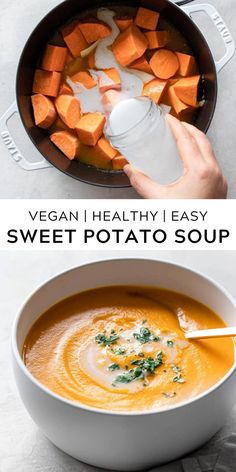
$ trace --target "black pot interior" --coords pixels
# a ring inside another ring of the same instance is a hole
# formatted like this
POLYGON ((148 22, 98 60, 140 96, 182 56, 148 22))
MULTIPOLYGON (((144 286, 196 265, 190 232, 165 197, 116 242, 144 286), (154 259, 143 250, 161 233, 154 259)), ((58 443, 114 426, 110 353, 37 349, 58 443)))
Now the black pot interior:
MULTIPOLYGON (((47 15, 38 25, 31 35, 26 44, 19 63, 16 81, 16 91, 18 106, 22 121, 31 139, 37 148, 46 159, 57 168, 68 175, 84 182, 99 186, 114 187, 125 187, 130 186, 128 178, 123 172, 106 172, 83 164, 78 161, 69 161, 50 141, 45 131, 34 125, 30 99, 32 92, 32 87, 34 71, 38 64, 39 58, 45 45, 51 38, 53 33, 63 24, 85 11, 84 3, 77 0, 67 0, 60 4, 47 15)), ((190 49, 196 58, 200 72, 205 77, 204 88, 206 102, 204 106, 197 111, 193 124, 203 131, 207 131, 213 116, 216 102, 217 90, 217 80, 215 66, 211 52, 204 37, 192 20, 177 7, 166 0, 132 1, 121 2, 114 0, 100 2, 90 0, 86 1, 86 10, 114 6, 132 7, 144 6, 158 11, 183 34, 190 49)))

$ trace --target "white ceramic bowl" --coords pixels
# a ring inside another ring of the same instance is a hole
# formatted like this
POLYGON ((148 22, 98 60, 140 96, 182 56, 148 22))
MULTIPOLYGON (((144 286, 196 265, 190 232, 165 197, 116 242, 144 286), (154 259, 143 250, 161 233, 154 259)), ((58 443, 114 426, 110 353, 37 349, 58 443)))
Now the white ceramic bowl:
POLYGON ((221 287, 205 276, 178 265, 154 260, 138 259, 118 259, 98 262, 81 266, 61 274, 50 280, 33 293, 18 314, 13 331, 13 345, 14 373, 21 397, 29 413, 35 422, 55 445, 75 458, 98 467, 127 471, 145 469, 164 462, 170 461, 187 453, 201 445, 217 432, 225 422, 225 418, 235 403, 236 385, 236 365, 214 386, 197 397, 175 406, 159 411, 117 413, 95 409, 81 404, 77 404, 58 396, 39 383, 26 368, 21 357, 23 342, 31 326, 40 315, 51 306, 64 298, 85 290, 101 286, 124 284, 151 285, 181 292, 201 302, 220 314, 228 326, 236 324, 236 306, 230 295, 221 287))

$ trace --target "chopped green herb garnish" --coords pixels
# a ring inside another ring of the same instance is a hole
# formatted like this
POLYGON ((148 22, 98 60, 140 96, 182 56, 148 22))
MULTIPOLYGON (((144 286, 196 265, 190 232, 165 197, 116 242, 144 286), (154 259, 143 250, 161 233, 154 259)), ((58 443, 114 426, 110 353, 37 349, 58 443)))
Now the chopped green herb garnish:
POLYGON ((126 351, 125 349, 120 347, 121 348, 114 349, 113 352, 117 355, 123 355, 127 352, 126 351))
POLYGON ((112 334, 109 337, 104 334, 100 333, 95 337, 95 341, 99 344, 103 345, 104 346, 108 346, 112 344, 116 343, 116 342, 119 338, 119 337, 116 333, 112 334))
POLYGON ((160 339, 160 337, 152 333, 151 332, 148 327, 141 327, 139 333, 133 333, 134 338, 140 342, 142 344, 146 344, 144 343, 155 341, 159 341, 160 339))
POLYGON ((146 371, 146 372, 153 373, 158 366, 162 364, 162 359, 156 359, 156 360, 150 357, 148 357, 148 358, 140 360, 135 360, 131 361, 132 366, 133 365, 136 365, 142 367, 142 369, 146 371))
POLYGON ((115 334, 115 330, 113 328, 111 331, 111 334, 115 334))
POLYGON ((114 363, 110 365, 109 364, 108 370, 111 371, 120 370, 120 366, 118 364, 114 363))
POLYGON ((176 364, 171 364, 172 370, 176 373, 177 373, 181 372, 181 368, 175 365, 176 364))
POLYGON ((179 373, 174 377, 173 378, 173 382, 180 383, 185 383, 185 380, 183 378, 181 373, 179 373))
POLYGON ((182 376, 181 372, 181 368, 174 364, 171 364, 172 369, 176 374, 173 378, 173 382, 180 383, 184 383, 185 381, 183 377, 182 376))
POLYGON ((160 366, 163 362, 163 355, 162 351, 159 351, 155 359, 154 359, 150 357, 143 359, 135 360, 131 361, 131 364, 137 366, 136 368, 132 369, 131 369, 127 372, 120 375, 116 377, 115 382, 124 383, 129 383, 132 381, 140 379, 145 379, 145 375, 149 375, 154 373, 156 368, 160 366))
POLYGON ((167 346, 169 347, 173 347, 174 346, 174 342, 171 340, 167 340, 167 346))
POLYGON ((137 368, 129 370, 129 371, 119 375, 116 377, 115 382, 120 383, 130 383, 131 381, 144 378, 144 374, 142 369, 141 367, 137 367, 137 368))
POLYGON ((144 325, 147 321, 148 320, 142 320, 142 325, 144 325))
POLYGON ((139 352, 138 355, 140 357, 144 357, 144 353, 143 352, 139 352))
POLYGON ((167 398, 172 398, 176 396, 177 395, 176 392, 164 392, 161 394, 167 398))

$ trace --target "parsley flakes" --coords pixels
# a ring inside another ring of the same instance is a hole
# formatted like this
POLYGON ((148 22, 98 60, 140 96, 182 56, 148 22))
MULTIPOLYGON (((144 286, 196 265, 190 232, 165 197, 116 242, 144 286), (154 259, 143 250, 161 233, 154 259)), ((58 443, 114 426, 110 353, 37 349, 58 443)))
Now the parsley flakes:
POLYGON ((104 346, 108 346, 115 343, 119 338, 119 334, 118 336, 115 332, 108 337, 105 333, 101 333, 99 334, 95 337, 95 341, 99 344, 104 346))
POLYGON ((148 327, 141 327, 139 333, 133 333, 133 337, 137 340, 142 344, 144 344, 148 342, 157 341, 161 340, 160 339, 160 337, 152 333, 151 332, 148 327))

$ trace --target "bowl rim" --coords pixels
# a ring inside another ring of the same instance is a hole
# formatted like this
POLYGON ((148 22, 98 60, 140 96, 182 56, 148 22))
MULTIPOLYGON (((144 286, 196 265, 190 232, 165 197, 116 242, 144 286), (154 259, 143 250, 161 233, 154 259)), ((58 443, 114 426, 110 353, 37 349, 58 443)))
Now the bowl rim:
POLYGON ((12 354, 19 368, 34 385, 45 394, 60 402, 64 403, 69 406, 80 410, 84 410, 91 413, 102 414, 113 416, 131 416, 131 417, 157 414, 161 415, 174 410, 191 405, 191 404, 199 401, 217 390, 228 380, 229 380, 236 371, 236 345, 235 348, 234 363, 227 373, 216 383, 196 396, 176 404, 162 408, 149 410, 115 411, 92 407, 88 405, 70 400, 63 397, 54 392, 37 380, 30 372, 24 363, 19 351, 17 344, 17 337, 19 322, 26 306, 34 295, 45 288, 48 284, 71 272, 73 272, 81 268, 101 264, 115 262, 131 262, 129 261, 142 262, 161 263, 165 265, 174 266, 196 275, 206 280, 222 293, 232 304, 236 312, 236 301, 232 295, 219 283, 209 276, 198 270, 192 269, 185 265, 180 263, 176 263, 166 260, 141 257, 124 257, 122 258, 112 258, 97 260, 93 260, 87 263, 84 263, 63 271, 51 277, 31 291, 29 295, 21 306, 16 316, 12 327, 11 342, 12 354))

